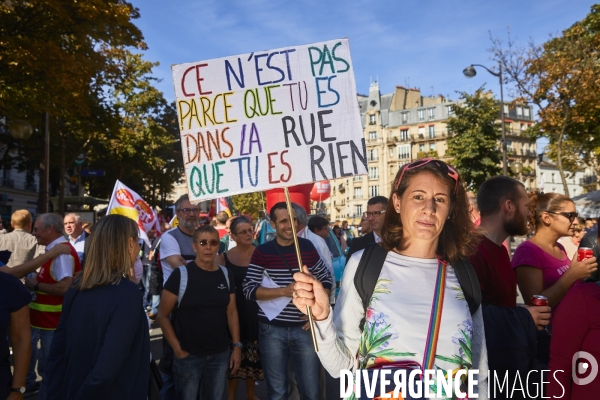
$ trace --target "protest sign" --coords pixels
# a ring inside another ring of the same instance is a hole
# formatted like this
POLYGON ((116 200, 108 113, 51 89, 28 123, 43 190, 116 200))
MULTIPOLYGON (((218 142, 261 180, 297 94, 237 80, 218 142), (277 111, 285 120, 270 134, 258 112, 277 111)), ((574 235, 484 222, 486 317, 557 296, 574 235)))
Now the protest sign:
POLYGON ((367 174, 367 158, 348 40, 341 39, 307 45, 297 46, 172 66, 183 157, 190 201, 195 202, 245 193, 363 174, 367 174))

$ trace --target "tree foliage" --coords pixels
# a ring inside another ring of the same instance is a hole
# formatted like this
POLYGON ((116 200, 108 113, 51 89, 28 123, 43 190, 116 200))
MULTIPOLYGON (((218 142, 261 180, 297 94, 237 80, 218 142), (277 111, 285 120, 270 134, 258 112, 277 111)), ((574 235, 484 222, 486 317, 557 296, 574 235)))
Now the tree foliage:
POLYGON ((234 207, 240 214, 244 214, 249 213, 255 220, 259 215, 259 211, 265 211, 265 192, 253 192, 249 193, 232 196, 232 200, 234 207))
POLYGON ((30 139, 19 144, 22 151, 12 158, 17 143, 5 137, 0 147, 7 156, 0 160, 2 167, 17 167, 28 172, 28 178, 38 170, 43 142, 41 123, 43 111, 50 113, 50 156, 51 194, 59 194, 59 211, 63 210, 61 200, 68 176, 75 174, 74 160, 81 153, 88 155, 84 167, 105 170, 105 177, 88 179, 84 182, 90 195, 107 198, 111 194, 116 178, 121 180, 155 205, 170 192, 183 171, 175 109, 153 85, 152 69, 156 64, 147 61, 134 51, 147 49, 142 34, 132 21, 140 16, 138 10, 125 0, 91 0, 81 1, 43 0, 15 0, 0 3, 0 115, 8 120, 25 119, 32 123, 36 132, 30 139))
POLYGON ((534 136, 548 138, 550 156, 556 161, 564 188, 565 194, 569 195, 565 171, 575 172, 580 166, 580 162, 597 163, 600 145, 600 69, 599 59, 600 39, 600 5, 594 5, 586 17, 562 32, 560 36, 552 38, 542 45, 536 45, 532 42, 524 47, 517 44, 509 35, 506 48, 499 39, 492 39, 493 44, 491 50, 495 59, 501 63, 508 83, 514 85, 517 102, 521 101, 533 104, 538 107, 538 122, 531 130, 534 136))
POLYGON ((497 101, 492 97, 485 94, 483 85, 472 95, 465 92, 460 93, 459 101, 453 108, 454 116, 449 119, 447 126, 452 135, 448 140, 448 155, 453 158, 451 163, 458 171, 465 182, 469 190, 476 191, 483 182, 490 177, 501 173, 500 165, 501 157, 498 144, 500 137, 500 128, 497 122, 500 109, 497 101))

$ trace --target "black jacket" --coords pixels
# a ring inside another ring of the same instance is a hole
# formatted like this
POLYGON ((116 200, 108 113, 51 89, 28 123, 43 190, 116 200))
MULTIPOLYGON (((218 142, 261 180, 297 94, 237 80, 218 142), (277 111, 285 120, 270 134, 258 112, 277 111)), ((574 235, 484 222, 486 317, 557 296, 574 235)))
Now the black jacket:
MULTIPOLYGON (((484 305, 483 310, 486 344, 488 355, 488 368, 491 374, 495 373, 501 383, 506 373, 508 377, 508 385, 509 391, 517 377, 517 370, 525 387, 528 372, 537 368, 535 361, 537 342, 537 328, 528 310, 524 307, 502 308, 491 305, 484 305)), ((519 398, 528 398, 527 396, 519 397, 523 394, 518 391, 514 392, 512 397, 508 396, 506 390, 501 393, 499 386, 496 386, 495 397, 493 392, 494 376, 489 376, 488 380, 490 399, 519 398)), ((528 384, 532 385, 536 383, 533 377, 528 384)), ((530 387, 530 393, 535 393, 534 387, 530 387)))
POLYGON ((365 249, 369 245, 375 242, 375 237, 373 232, 369 232, 368 234, 352 239, 347 255, 346 260, 346 264, 353 253, 365 249))
MULTIPOLYGON (((600 261, 600 247, 598 241, 597 231, 593 231, 584 236, 580 243, 579 248, 585 247, 593 249, 594 255, 600 261)), ((591 277, 584 280, 587 282, 595 282, 600 281, 600 271, 596 270, 591 277)))

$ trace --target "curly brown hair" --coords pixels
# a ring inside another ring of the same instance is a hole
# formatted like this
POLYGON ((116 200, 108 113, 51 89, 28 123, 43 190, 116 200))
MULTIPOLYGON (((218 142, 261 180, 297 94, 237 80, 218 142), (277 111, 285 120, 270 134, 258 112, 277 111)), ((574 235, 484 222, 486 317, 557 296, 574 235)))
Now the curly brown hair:
POLYGON ((474 226, 470 217, 468 196, 462 180, 459 176, 458 184, 447 174, 441 171, 435 164, 447 165, 442 161, 436 160, 413 169, 407 170, 402 177, 402 181, 398 183, 401 173, 409 164, 402 166, 397 173, 394 179, 394 184, 389 199, 382 228, 382 246, 388 251, 396 250, 401 251, 405 250, 409 244, 403 240, 403 229, 401 217, 396 213, 392 199, 394 194, 399 198, 404 194, 414 176, 424 173, 428 173, 433 175, 442 182, 446 184, 451 195, 451 209, 448 220, 444 224, 440 234, 436 252, 439 257, 452 263, 461 258, 467 258, 475 252, 479 238, 474 232, 474 226), (456 193, 453 192, 456 185, 456 193))

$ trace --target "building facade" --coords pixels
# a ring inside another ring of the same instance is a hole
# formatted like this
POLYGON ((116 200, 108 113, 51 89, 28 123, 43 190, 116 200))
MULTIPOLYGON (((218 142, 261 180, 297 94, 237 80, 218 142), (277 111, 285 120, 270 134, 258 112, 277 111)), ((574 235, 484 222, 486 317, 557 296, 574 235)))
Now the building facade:
MULTIPOLYGON (((422 96, 419 89, 397 86, 393 93, 380 95, 378 82, 370 85, 369 96, 358 95, 365 140, 369 175, 338 179, 331 181, 332 191, 328 205, 329 217, 331 221, 347 219, 351 224, 357 224, 366 208, 367 199, 378 195, 389 196, 391 184, 400 166, 420 158, 429 157, 452 161, 446 156, 448 139, 451 134, 447 131, 447 121, 452 115, 452 108, 456 102, 450 101, 442 96, 432 97, 422 96)), ((520 177, 528 190, 536 190, 536 144, 522 133, 533 124, 533 114, 531 108, 519 106, 511 109, 505 104, 505 123, 507 146, 507 155, 509 164, 519 161, 524 167, 520 177)))
MULTIPOLYGON (((551 192, 565 194, 564 186, 557 166, 549 160, 545 154, 540 154, 538 157, 538 167, 536 172, 538 185, 538 189, 542 192, 548 193, 551 192)), ((586 170, 582 168, 574 173, 565 171, 568 191, 571 198, 582 194, 586 192, 583 184, 590 175, 586 175, 586 170)))

